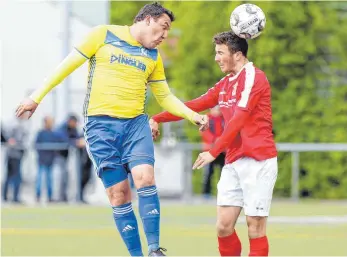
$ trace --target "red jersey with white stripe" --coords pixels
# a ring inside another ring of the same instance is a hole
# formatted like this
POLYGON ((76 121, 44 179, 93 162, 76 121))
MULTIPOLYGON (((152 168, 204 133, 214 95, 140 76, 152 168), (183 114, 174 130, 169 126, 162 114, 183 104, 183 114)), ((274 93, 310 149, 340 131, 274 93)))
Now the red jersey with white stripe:
MULTIPOLYGON (((231 163, 242 157, 250 157, 260 161, 261 160, 269 159, 277 156, 277 151, 272 132, 271 88, 264 72, 254 66, 250 61, 234 76, 228 75, 219 81, 214 87, 209 89, 205 94, 191 101, 185 103, 188 107, 197 112, 205 110, 219 104, 223 116, 225 121, 225 126, 223 134, 219 138, 209 152, 216 158, 222 152, 226 150, 226 163, 231 163)), ((166 122, 182 119, 166 112, 154 116, 153 119, 158 122, 166 122)))

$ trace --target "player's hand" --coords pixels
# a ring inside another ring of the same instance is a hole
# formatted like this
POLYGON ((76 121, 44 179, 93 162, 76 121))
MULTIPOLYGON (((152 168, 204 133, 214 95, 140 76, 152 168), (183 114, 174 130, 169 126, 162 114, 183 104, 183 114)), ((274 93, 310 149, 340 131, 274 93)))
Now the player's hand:
POLYGON ((203 131, 207 129, 209 124, 208 123, 208 116, 206 115, 195 114, 193 118, 194 123, 199 126, 199 130, 202 131, 203 131))
POLYGON ((159 137, 157 136, 160 136, 159 124, 155 121, 152 118, 151 120, 150 118, 149 123, 151 129, 152 135, 153 140, 155 140, 159 137))
POLYGON ((16 116, 19 117, 25 118, 29 119, 33 114, 38 106, 39 105, 30 98, 25 98, 20 104, 17 108, 16 111, 16 116), (27 117, 22 117, 23 114, 27 114, 27 117))
POLYGON ((198 157, 193 166, 193 169, 199 169, 203 167, 207 164, 210 163, 215 160, 215 156, 214 158, 207 150, 206 152, 200 153, 198 157))

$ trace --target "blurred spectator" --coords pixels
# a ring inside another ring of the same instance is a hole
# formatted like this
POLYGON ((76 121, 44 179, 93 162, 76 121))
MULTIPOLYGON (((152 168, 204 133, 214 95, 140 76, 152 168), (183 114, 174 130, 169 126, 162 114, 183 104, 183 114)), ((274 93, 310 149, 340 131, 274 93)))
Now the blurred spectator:
POLYGON ((8 201, 8 194, 9 186, 12 185, 13 187, 13 202, 17 203, 21 202, 19 198, 21 181, 21 162, 25 152, 25 147, 27 136, 27 132, 25 128, 25 120, 18 118, 9 130, 7 135, 2 135, 4 136, 3 140, 7 141, 7 156, 6 173, 6 177, 5 182, 3 186, 3 194, 2 194, 4 202, 8 201))
MULTIPOLYGON (((78 121, 77 116, 73 115, 70 115, 67 120, 67 121, 62 124, 56 131, 58 135, 60 142, 64 142, 70 144, 68 145, 76 146, 76 140, 79 138, 77 129, 78 121)), ((57 162, 60 168, 61 172, 60 197, 59 201, 67 202, 68 200, 67 194, 68 176, 69 176, 68 171, 68 166, 67 168, 68 162, 69 150, 60 150, 57 158, 57 162)))
POLYGON ((79 153, 80 183, 80 193, 79 200, 83 203, 87 203, 84 198, 84 194, 86 186, 88 183, 91 177, 92 163, 90 159, 85 145, 85 141, 83 135, 77 142, 76 144, 79 149, 79 153))
MULTIPOLYGON (((53 163, 56 156, 56 150, 43 150, 37 149, 38 157, 38 171, 36 181, 36 198, 39 203, 41 196, 41 190, 42 178, 45 173, 46 185, 48 200, 50 203, 52 200, 52 175, 53 163)), ((46 116, 44 119, 44 128, 38 132, 36 139, 36 147, 40 147, 39 143, 40 144, 55 143, 59 142, 57 134, 53 130, 54 121, 52 117, 46 116)))
POLYGON ((1 126, 1 143, 6 143, 7 142, 4 132, 3 128, 1 126))
MULTIPOLYGON (((209 151, 211 147, 220 136, 222 135, 224 126, 224 121, 222 115, 218 106, 213 107, 208 115, 209 119, 209 128, 205 131, 201 132, 201 134, 204 146, 204 151, 209 151)), ((221 153, 216 159, 204 168, 203 179, 203 194, 207 197, 209 197, 211 193, 211 181, 216 165, 220 166, 221 169, 224 164, 225 158, 225 154, 221 153)))

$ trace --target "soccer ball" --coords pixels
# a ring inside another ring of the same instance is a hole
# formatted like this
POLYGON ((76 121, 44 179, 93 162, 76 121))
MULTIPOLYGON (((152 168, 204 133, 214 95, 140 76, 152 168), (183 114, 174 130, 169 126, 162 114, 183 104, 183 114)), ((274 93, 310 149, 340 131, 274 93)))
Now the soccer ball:
POLYGON ((249 39, 253 39, 257 37, 261 34, 265 27, 266 22, 266 18, 264 13, 261 8, 253 4, 242 4, 234 9, 230 17, 230 25, 233 32, 238 36, 242 38, 249 39))

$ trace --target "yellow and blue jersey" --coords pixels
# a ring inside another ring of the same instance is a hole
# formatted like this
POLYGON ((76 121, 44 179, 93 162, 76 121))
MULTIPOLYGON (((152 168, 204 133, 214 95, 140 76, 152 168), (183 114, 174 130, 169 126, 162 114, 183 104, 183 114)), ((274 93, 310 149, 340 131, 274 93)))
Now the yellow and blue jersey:
POLYGON ((87 92, 84 105, 84 115, 88 116, 105 115, 122 118, 132 118, 144 113, 146 99, 147 83, 162 81, 166 81, 162 59, 157 49, 146 49, 131 36, 128 26, 107 25, 103 25, 94 28, 83 41, 74 48, 89 60, 89 66, 87 92))

